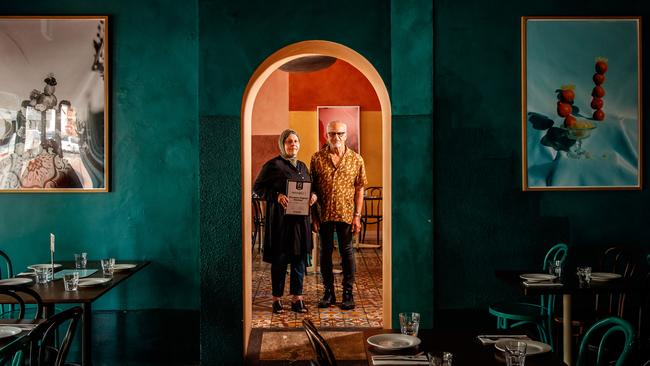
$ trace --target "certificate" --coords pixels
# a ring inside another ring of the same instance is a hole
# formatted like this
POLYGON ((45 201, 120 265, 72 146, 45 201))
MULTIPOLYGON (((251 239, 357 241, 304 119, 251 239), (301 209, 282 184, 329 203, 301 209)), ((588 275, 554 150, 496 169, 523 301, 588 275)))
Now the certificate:
POLYGON ((287 180, 287 191, 288 203, 285 214, 290 215, 309 215, 309 202, 311 194, 311 182, 287 180))

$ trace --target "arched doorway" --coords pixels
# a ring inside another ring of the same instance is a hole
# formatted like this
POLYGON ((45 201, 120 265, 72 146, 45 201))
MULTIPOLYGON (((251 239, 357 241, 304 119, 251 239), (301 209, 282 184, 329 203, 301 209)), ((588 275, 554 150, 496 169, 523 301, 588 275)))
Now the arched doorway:
POLYGON ((243 299, 244 354, 247 350, 251 327, 252 305, 251 301, 252 285, 252 251, 251 244, 252 240, 251 169, 251 144, 253 109, 255 100, 263 84, 276 69, 290 61, 307 56, 329 56, 345 61, 361 72, 371 84, 378 97, 381 109, 382 139, 382 151, 383 223, 382 229, 383 245, 382 257, 383 305, 383 327, 391 327, 391 295, 392 291, 391 280, 391 137, 391 110, 388 92, 379 74, 369 61, 355 51, 343 45, 327 41, 303 41, 282 48, 267 58, 256 70, 251 77, 243 95, 241 113, 241 143, 242 221, 243 299))

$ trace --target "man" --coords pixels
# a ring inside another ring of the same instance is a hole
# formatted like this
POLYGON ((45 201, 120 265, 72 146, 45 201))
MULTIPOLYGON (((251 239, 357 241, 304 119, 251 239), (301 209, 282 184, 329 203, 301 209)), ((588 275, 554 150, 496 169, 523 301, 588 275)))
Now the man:
POLYGON ((327 126, 327 146, 313 155, 310 170, 315 191, 320 201, 320 217, 314 220, 314 231, 320 230, 321 240, 320 262, 325 294, 318 304, 318 308, 325 308, 336 303, 332 259, 334 231, 337 235, 343 273, 343 300, 340 308, 344 310, 354 309, 353 287, 355 276, 355 262, 352 244, 353 235, 359 231, 361 226, 360 218, 363 201, 364 187, 367 183, 364 163, 361 156, 346 146, 347 132, 347 126, 339 121, 332 121, 327 126))

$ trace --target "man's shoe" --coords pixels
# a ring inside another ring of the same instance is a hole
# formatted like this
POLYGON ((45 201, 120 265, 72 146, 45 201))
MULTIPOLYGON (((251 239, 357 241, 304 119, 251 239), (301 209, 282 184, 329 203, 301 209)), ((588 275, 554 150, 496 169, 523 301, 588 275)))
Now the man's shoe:
POLYGON ((321 300, 319 301, 318 306, 320 308, 327 308, 331 305, 335 305, 336 303, 336 299, 335 294, 333 289, 326 288, 324 292, 324 294, 321 300))
POLYGON ((341 305, 341 309, 344 310, 350 310, 355 308, 355 303, 353 297, 353 295, 351 291, 344 291, 343 296, 343 301, 341 305))
POLYGON ((306 313, 309 311, 308 310, 305 305, 303 300, 297 300, 291 304, 291 307, 292 311, 299 313, 306 313))
POLYGON ((282 303, 280 300, 275 300, 277 301, 273 301, 272 308, 273 313, 279 314, 284 313, 284 311, 282 303))

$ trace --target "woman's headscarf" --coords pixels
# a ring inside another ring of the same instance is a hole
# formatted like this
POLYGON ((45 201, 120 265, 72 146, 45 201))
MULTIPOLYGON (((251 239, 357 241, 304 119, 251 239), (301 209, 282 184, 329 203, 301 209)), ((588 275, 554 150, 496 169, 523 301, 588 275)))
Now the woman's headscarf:
POLYGON ((288 156, 284 145, 285 140, 290 136, 288 135, 294 134, 300 141, 300 138, 296 131, 292 129, 285 129, 281 134, 278 141, 281 154, 282 158, 283 158, 289 161, 294 167, 297 166, 297 156, 291 157, 288 156))

